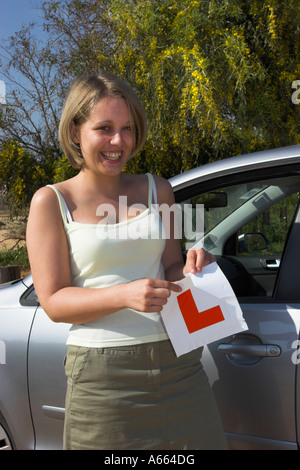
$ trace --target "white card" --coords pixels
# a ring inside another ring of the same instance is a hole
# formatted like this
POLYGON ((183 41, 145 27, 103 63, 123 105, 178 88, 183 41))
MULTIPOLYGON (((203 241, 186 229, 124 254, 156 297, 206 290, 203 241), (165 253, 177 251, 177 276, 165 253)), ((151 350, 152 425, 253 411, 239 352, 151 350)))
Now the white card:
POLYGON ((184 289, 179 293, 172 292, 167 303, 163 308, 161 313, 163 321, 177 356, 181 355, 205 345, 231 335, 248 329, 239 304, 235 295, 228 281, 223 273, 216 263, 212 263, 202 269, 202 273, 194 275, 189 274, 182 280, 177 283, 184 289))

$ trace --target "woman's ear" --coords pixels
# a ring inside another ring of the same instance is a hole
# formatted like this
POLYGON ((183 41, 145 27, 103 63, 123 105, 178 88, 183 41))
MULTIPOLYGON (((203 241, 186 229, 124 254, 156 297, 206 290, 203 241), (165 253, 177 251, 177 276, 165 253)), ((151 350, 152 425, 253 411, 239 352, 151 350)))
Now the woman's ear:
POLYGON ((78 126, 73 122, 75 121, 71 121, 70 126, 70 132, 72 140, 75 144, 80 144, 80 132, 78 126))

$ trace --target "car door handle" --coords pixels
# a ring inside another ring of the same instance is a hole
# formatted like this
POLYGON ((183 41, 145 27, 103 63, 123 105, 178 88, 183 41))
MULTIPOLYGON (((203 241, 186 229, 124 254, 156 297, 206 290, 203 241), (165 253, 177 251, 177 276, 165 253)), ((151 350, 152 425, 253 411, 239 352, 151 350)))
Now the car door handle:
POLYGON ((281 350, 278 345, 266 344, 255 345, 239 344, 221 344, 217 347, 219 352, 225 354, 236 354, 248 356, 271 357, 277 357, 281 355, 281 350))
POLYGON ((62 408, 54 406, 47 405, 43 405, 42 408, 45 415, 49 417, 57 419, 64 420, 65 416, 65 408, 62 408))
POLYGON ((278 269, 280 266, 280 259, 260 259, 262 266, 266 269, 278 269))

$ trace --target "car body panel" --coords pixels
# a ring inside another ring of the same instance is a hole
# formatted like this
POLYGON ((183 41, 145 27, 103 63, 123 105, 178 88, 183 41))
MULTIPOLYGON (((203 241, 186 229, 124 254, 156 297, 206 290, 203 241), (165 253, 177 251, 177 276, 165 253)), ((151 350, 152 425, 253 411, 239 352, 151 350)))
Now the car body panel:
POLYGON ((40 306, 37 310, 33 327, 31 333, 28 357, 28 378, 29 394, 35 398, 31 402, 31 410, 35 428, 36 436, 36 449, 60 449, 62 446, 62 441, 64 418, 64 411, 66 387, 66 379, 63 361, 67 350, 66 341, 70 325, 63 323, 54 323, 47 317, 40 306))
POLYGON ((208 376, 219 407, 226 432, 229 433, 229 448, 240 448, 243 435, 248 444, 247 448, 258 449, 266 445, 266 440, 270 441, 268 445, 278 449, 287 447, 297 449, 295 386, 295 378, 296 368, 292 361, 292 343, 299 338, 300 319, 299 314, 300 304, 286 307, 285 304, 266 304, 262 313, 261 304, 241 304, 242 311, 249 328, 247 332, 238 335, 233 339, 227 338, 207 346, 202 361, 208 376), (247 347, 257 345, 273 345, 275 352, 274 357, 270 356, 264 357, 247 355, 247 347), (219 350, 223 344, 228 345, 241 344, 242 348, 233 349, 233 354, 229 347, 227 354, 219 350), (217 376, 211 374, 212 369, 219 372, 217 376), (235 352, 244 349, 246 355, 235 352), (280 356, 276 355, 280 350, 280 356), (214 368, 211 367, 214 360, 214 368))
POLYGON ((239 177, 240 173, 247 172, 258 169, 263 170, 264 168, 269 169, 271 165, 273 169, 277 166, 282 168, 292 164, 300 163, 300 145, 291 146, 275 149, 266 150, 229 158, 210 163, 187 171, 170 178, 170 184, 179 191, 198 181, 202 183, 220 178, 224 179, 227 175, 239 177))
POLYGON ((26 287, 21 281, 10 285, 0 287, 0 296, 1 300, 0 309, 0 319, 1 323, 0 340, 3 347, 0 368, 0 425, 3 421, 8 423, 11 438, 15 447, 19 449, 34 449, 34 431, 31 417, 30 400, 28 393, 27 370, 27 354, 29 337, 31 328, 35 313, 36 307, 31 307, 25 308, 21 306, 19 300, 26 287))

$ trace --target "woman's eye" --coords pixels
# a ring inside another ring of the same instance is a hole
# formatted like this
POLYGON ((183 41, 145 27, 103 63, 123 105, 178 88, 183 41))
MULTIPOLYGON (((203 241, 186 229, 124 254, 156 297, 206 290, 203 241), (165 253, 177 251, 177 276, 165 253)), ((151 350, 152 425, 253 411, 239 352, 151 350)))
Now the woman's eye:
MULTIPOLYGON (((118 132, 118 131, 114 129, 109 127, 110 126, 101 126, 97 128, 98 131, 105 132, 109 132, 111 133, 118 132)), ((132 126, 126 126, 122 129, 127 132, 132 132, 132 126)))

